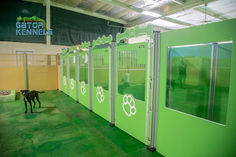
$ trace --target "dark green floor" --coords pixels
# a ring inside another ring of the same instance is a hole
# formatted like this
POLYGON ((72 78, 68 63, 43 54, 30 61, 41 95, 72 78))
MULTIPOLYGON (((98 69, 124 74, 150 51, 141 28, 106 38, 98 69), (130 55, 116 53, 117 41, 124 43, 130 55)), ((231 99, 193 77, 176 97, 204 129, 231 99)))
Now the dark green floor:
POLYGON ((29 113, 24 114, 24 106, 22 98, 14 102, 4 103, 0 103, 0 157, 10 157, 15 156, 22 157, 26 157, 30 156, 35 157, 46 157, 50 156, 57 157, 103 157, 130 157, 128 156, 137 157, 160 157, 161 155, 156 152, 150 152, 147 150, 145 145, 135 139, 119 129, 115 127, 110 127, 109 123, 95 114, 90 112, 84 107, 62 93, 57 91, 49 91, 40 95, 43 108, 39 109, 37 105, 34 115, 29 113))

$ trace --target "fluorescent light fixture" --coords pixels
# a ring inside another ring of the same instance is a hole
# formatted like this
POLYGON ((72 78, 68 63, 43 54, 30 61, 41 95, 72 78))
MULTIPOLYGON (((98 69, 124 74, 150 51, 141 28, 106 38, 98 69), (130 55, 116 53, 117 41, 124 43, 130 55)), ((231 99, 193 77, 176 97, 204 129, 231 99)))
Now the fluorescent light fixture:
POLYGON ((160 14, 148 11, 143 11, 142 14, 155 17, 157 18, 162 16, 160 14))

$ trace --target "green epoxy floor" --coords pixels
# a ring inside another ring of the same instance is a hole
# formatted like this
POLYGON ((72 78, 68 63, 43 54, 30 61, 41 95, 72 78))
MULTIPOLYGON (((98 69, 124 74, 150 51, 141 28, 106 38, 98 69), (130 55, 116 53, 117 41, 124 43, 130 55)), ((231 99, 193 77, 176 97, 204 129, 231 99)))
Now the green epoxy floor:
POLYGON ((40 95, 43 108, 39 109, 36 104, 35 114, 29 114, 31 113, 24 114, 24 105, 22 97, 14 102, 4 103, 0 103, 0 157, 47 157, 51 156, 56 157, 161 157, 159 153, 146 150, 146 146, 143 144, 119 129, 115 127, 110 127, 108 122, 95 114, 90 112, 84 107, 62 93, 57 91, 49 91, 40 95))

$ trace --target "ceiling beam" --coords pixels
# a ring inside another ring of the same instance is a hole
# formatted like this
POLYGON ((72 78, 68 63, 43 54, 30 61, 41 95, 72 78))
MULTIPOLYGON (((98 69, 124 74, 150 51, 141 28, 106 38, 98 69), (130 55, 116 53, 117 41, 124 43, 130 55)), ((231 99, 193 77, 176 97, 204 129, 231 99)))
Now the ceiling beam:
MULTIPOLYGON (((132 5, 124 3, 114 0, 110 1, 111 0, 98 0, 105 3, 108 3, 112 5, 122 7, 120 8, 127 9, 120 12, 113 17, 118 18, 119 18, 123 16, 127 13, 129 13, 126 11, 133 11, 139 13, 139 15, 137 17, 141 16, 141 14, 143 10, 132 6, 132 5)), ((169 18, 165 18, 166 22, 167 21, 181 25, 187 26, 191 26, 191 24, 190 24, 176 20, 169 18)), ((130 3, 131 3, 135 2, 131 0, 130 3)), ((128 2, 127 0, 126 2, 128 2)))
MULTIPOLYGON (((67 10, 72 11, 74 12, 83 14, 99 18, 104 19, 110 21, 111 21, 122 24, 126 25, 128 23, 125 20, 113 18, 113 17, 108 16, 98 13, 82 9, 77 7, 78 8, 71 7, 61 4, 51 1, 51 6, 67 10)), ((30 2, 42 3, 42 1, 40 0, 24 0, 30 2)))
POLYGON ((113 17, 117 18, 121 18, 123 16, 129 13, 129 11, 127 10, 123 10, 118 13, 113 15, 113 17))
POLYGON ((129 5, 125 3, 119 2, 121 1, 113 0, 98 0, 104 3, 109 4, 114 6, 118 6, 118 7, 126 9, 132 11, 140 13, 142 12, 142 9, 134 7, 131 5, 129 5))
POLYGON ((181 25, 185 26, 189 26, 188 27, 193 25, 191 24, 177 20, 172 18, 167 17, 163 17, 161 18, 160 19, 170 22, 181 25))
POLYGON ((222 15, 211 10, 207 8, 202 7, 203 6, 197 7, 193 9, 197 11, 205 14, 206 13, 206 14, 218 19, 223 20, 227 20, 228 18, 222 15), (206 12, 205 11, 206 8, 206 12))
POLYGON ((128 18, 127 20, 129 21, 133 21, 138 18, 142 16, 142 14, 137 14, 133 16, 128 18))
POLYGON ((101 3, 97 1, 96 1, 86 10, 89 10, 93 12, 99 9, 103 6, 104 6, 104 3, 101 3))
MULTIPOLYGON (((117 13, 111 16, 116 17, 116 18, 119 18, 127 14, 130 12, 131 12, 130 10, 126 10, 126 9, 124 9, 117 13)), ((137 0, 126 0, 124 3, 129 5, 132 5, 137 2, 137 0)), ((133 11, 132 12, 133 12, 133 11)))
POLYGON ((99 13, 89 11, 79 8, 74 8, 63 5, 53 2, 51 2, 51 6, 52 6, 68 10, 83 14, 84 14, 95 17, 103 19, 110 21, 111 21, 123 24, 127 24, 127 22, 123 20, 114 18, 109 16, 104 15, 99 13))
POLYGON ((146 18, 142 18, 142 17, 128 24, 128 27, 130 27, 141 24, 158 19, 165 17, 169 15, 171 15, 181 11, 185 10, 201 5, 205 3, 208 3, 212 1, 216 1, 214 0, 205 0, 205 2, 201 0, 197 0, 197 1, 195 0, 193 4, 193 1, 186 1, 183 5, 179 5, 167 6, 166 8, 162 8, 162 10, 164 10, 161 14, 163 15, 158 18, 154 17, 146 18))
MULTIPOLYGON (((223 16, 222 14, 217 13, 210 9, 206 7, 206 9, 204 6, 200 6, 198 7, 192 8, 197 11, 205 14, 206 12, 206 14, 211 16, 215 18, 217 18, 221 20, 227 20, 228 18, 223 16)), ((184 2, 180 0, 173 0, 174 3, 175 1, 175 3, 184 5, 184 2)), ((205 4, 207 4, 206 1, 205 4)))
POLYGON ((107 4, 102 8, 100 9, 103 10, 106 12, 110 11, 114 6, 109 4, 107 4))

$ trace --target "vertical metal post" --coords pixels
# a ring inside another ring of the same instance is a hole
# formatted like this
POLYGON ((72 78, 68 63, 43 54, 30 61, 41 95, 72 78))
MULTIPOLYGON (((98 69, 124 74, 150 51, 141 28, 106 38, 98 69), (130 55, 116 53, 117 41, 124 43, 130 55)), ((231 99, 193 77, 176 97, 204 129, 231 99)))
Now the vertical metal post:
POLYGON ((148 57, 147 64, 147 78, 146 93, 146 119, 145 134, 145 144, 148 145, 149 139, 148 131, 149 129, 149 104, 150 98, 149 100, 150 96, 150 73, 151 55, 150 57, 151 53, 151 42, 149 39, 148 44, 148 48, 147 57, 148 55, 147 59, 148 57))
POLYGON ((208 118, 209 120, 213 120, 214 108, 215 91, 216 85, 216 81, 217 65, 217 55, 218 57, 217 48, 217 43, 213 43, 212 46, 211 57, 211 61, 210 78, 209 94, 208 103, 208 118))
POLYGON ((28 72, 27 59, 27 55, 28 54, 24 53, 24 67, 25 81, 25 89, 28 90, 29 89, 28 86, 28 72))
MULTIPOLYGON (((50 29, 51 24, 50 23, 50 0, 45 0, 46 4, 46 18, 47 30, 50 29)), ((51 36, 49 35, 46 36, 46 41, 47 45, 51 45, 51 36)))
POLYGON ((116 43, 117 42, 113 41, 111 47, 111 64, 110 62, 111 66, 111 79, 110 77, 111 81, 111 119, 110 124, 111 126, 115 126, 115 67, 116 63, 115 60, 116 62, 115 53, 116 43))
POLYGON ((156 149, 156 143, 157 127, 157 123, 158 107, 159 89, 159 71, 160 67, 159 63, 160 57, 160 32, 156 32, 155 30, 154 35, 154 49, 153 58, 152 63, 153 61, 152 74, 153 80, 152 87, 153 91, 152 96, 152 101, 151 122, 151 139, 150 144, 148 147, 149 150, 151 151, 155 151, 156 149))
POLYGON ((89 47, 89 53, 88 51, 89 55, 89 108, 91 112, 93 110, 92 105, 92 92, 93 94, 92 89, 92 76, 93 78, 92 73, 92 47, 89 47))
POLYGON ((111 99, 111 93, 112 95, 111 88, 112 90, 111 84, 112 86, 111 81, 111 75, 112 71, 111 66, 111 61, 112 57, 111 59, 112 55, 111 57, 112 50, 111 49, 111 45, 108 46, 109 52, 108 53, 109 57, 108 68, 109 78, 108 76, 109 84, 108 82, 109 90, 108 88, 109 92, 109 121, 111 124, 112 118, 112 114, 111 99))
POLYGON ((168 90, 168 104, 167 104, 169 108, 171 105, 171 83, 172 79, 171 81, 172 77, 172 49, 171 47, 168 53, 170 54, 168 54, 169 56, 168 55, 167 62, 168 64, 168 59, 169 57, 169 69, 167 71, 169 70, 169 86, 167 90, 168 90))
POLYGON ((75 67, 76 71, 76 100, 78 103, 79 99, 78 86, 78 54, 76 50, 75 58, 76 68, 75 67))
POLYGON ((60 81, 61 85, 61 91, 63 91, 63 62, 62 55, 59 55, 60 59, 60 77, 61 83, 60 81))
POLYGON ((69 52, 68 50, 66 54, 67 64, 67 94, 69 97, 69 76, 70 78, 69 69, 69 52))

